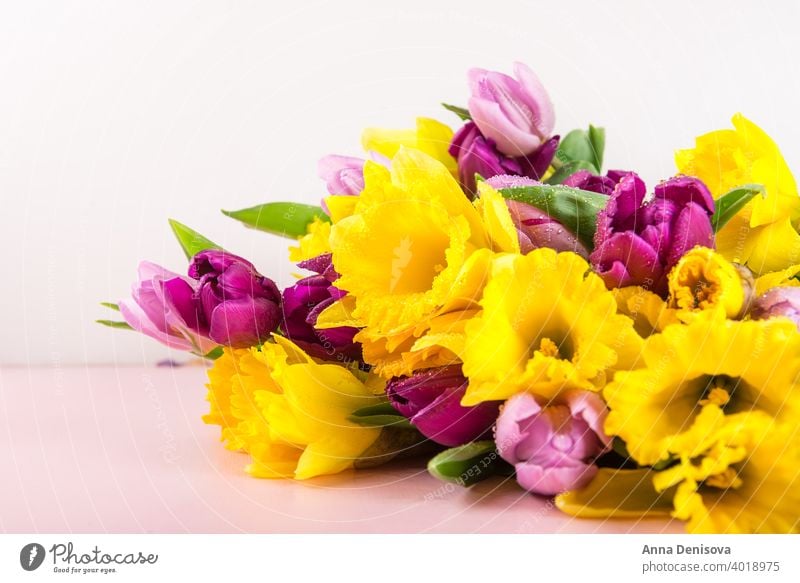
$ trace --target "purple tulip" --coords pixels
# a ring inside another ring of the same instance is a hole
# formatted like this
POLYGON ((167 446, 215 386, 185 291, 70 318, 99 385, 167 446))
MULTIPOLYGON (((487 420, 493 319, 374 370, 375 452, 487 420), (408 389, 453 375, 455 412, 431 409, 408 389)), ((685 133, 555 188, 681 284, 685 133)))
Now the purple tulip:
POLYGON ((610 448, 611 440, 603 431, 603 425, 606 414, 605 404, 597 394, 585 391, 571 390, 561 395, 555 402, 544 406, 530 393, 519 393, 508 400, 503 406, 497 421, 495 439, 500 456, 515 467, 517 481, 524 488, 533 493, 548 496, 583 487, 593 478, 597 471, 594 460, 610 448))
POLYGON ((562 184, 570 187, 602 194, 609 195, 613 193, 614 189, 623 177, 631 173, 627 171, 613 170, 609 170, 605 176, 600 175, 596 175, 587 170, 579 170, 568 177, 562 184))
POLYGON ((359 195, 364 187, 364 171, 365 160, 359 158, 336 155, 328 155, 319 160, 318 167, 318 176, 325 181, 328 193, 332 195, 359 195))
POLYGON ((189 298, 195 291, 195 282, 150 262, 142 261, 139 266, 138 272, 139 280, 132 285, 132 298, 119 301, 120 312, 127 323, 134 329, 161 342, 171 348, 205 354, 214 348, 218 344, 198 333, 197 315, 194 310, 184 313, 178 309, 169 292, 173 290, 178 294, 187 289, 189 298))
POLYGON ((316 272, 316 274, 299 280, 295 285, 286 288, 283 293, 283 316, 282 329, 287 336, 312 356, 326 360, 351 361, 360 361, 362 357, 361 345, 353 340, 354 335, 358 332, 358 328, 344 327, 317 330, 315 326, 320 313, 345 294, 332 284, 338 277, 332 266, 330 253, 297 264, 301 268, 316 272))
POLYGON ((595 248, 590 257, 594 269, 604 280, 609 288, 639 285, 665 297, 667 292, 667 274, 685 252, 697 245, 714 248, 714 239, 711 218, 714 211, 714 201, 706 186, 696 178, 684 176, 675 177, 661 183, 656 187, 653 200, 643 205, 646 189, 644 182, 633 172, 622 177, 609 199, 607 206, 598 215, 595 248))
POLYGON ((386 393, 392 406, 412 423, 423 435, 440 444, 451 447, 465 444, 487 435, 496 420, 500 402, 485 402, 473 407, 465 407, 460 404, 468 383, 467 379, 463 376, 460 364, 420 371, 411 377, 395 378, 387 382, 386 393))
POLYGON ((471 93, 468 108, 472 118, 480 129, 481 133, 495 143, 499 151, 508 156, 515 157, 530 155, 550 138, 555 122, 553 106, 547 93, 540 81, 530 68, 521 63, 514 63, 514 72, 516 79, 502 73, 475 68, 467 72, 471 93))
POLYGON ((800 287, 777 287, 769 290, 760 296, 755 300, 751 309, 750 315, 752 319, 761 320, 776 317, 783 317, 788 318, 793 321, 800 331, 800 287))
POLYGON ((485 179, 500 175, 509 175, 524 176, 538 180, 545 174, 557 150, 559 142, 558 136, 549 139, 528 156, 509 157, 500 152, 492 140, 484 136, 474 122, 467 122, 454 136, 448 151, 457 160, 459 180, 466 191, 474 195, 476 189, 475 180, 476 173, 485 179))
POLYGON ((195 254, 189 267, 189 276, 198 282, 195 289, 186 282, 176 286, 167 293, 180 313, 186 317, 195 313, 196 330, 220 344, 237 348, 244 348, 256 345, 266 340, 277 327, 280 321, 280 294, 274 282, 258 273, 249 261, 221 250, 207 250, 195 254))

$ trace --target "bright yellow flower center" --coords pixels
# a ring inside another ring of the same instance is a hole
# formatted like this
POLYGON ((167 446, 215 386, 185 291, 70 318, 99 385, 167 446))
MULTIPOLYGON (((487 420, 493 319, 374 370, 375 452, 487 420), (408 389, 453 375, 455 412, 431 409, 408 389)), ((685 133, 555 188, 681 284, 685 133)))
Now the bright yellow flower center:
POLYGON ((462 404, 471 405, 488 400, 503 400, 520 391, 529 391, 549 399, 568 387, 599 390, 613 370, 629 366, 638 356, 642 341, 635 332, 630 318, 618 314, 614 296, 580 256, 573 253, 557 253, 551 249, 541 248, 526 255, 508 254, 497 259, 481 300, 482 313, 466 324, 466 342, 463 355, 464 371, 471 381, 462 404))
POLYGON ((688 325, 672 324, 661 333, 648 338, 642 355, 645 368, 628 372, 618 372, 604 392, 610 410, 605 430, 624 439, 632 456, 641 464, 650 465, 674 455, 695 457, 726 435, 739 421, 741 416, 757 412, 780 419, 800 419, 800 334, 791 322, 779 319, 763 321, 732 321, 715 312, 704 312, 691 320, 688 325))
POLYGON ((718 253, 706 247, 695 247, 681 258, 670 273, 668 278, 670 295, 669 306, 682 312, 691 312, 714 309, 721 309, 729 317, 737 317, 743 310, 748 295, 752 294, 752 278, 745 282, 739 270, 718 253))

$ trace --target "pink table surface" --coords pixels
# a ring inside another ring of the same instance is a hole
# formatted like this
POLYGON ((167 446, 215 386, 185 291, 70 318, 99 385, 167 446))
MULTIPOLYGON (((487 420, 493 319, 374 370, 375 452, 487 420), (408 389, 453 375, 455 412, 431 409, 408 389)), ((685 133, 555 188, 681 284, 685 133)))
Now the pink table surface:
POLYGON ((465 490, 439 482, 425 472, 423 459, 303 482, 252 479, 243 472, 247 456, 225 450, 218 440, 219 428, 203 424, 200 417, 206 410, 203 367, 197 366, 174 368, 141 367, 9 368, 0 369, 0 468, 0 532, 134 533, 321 532, 375 532, 408 533, 439 532, 565 533, 624 532, 649 533, 682 532, 680 523, 664 520, 631 521, 577 520, 559 513, 549 501, 522 492, 511 479, 492 479, 465 490))

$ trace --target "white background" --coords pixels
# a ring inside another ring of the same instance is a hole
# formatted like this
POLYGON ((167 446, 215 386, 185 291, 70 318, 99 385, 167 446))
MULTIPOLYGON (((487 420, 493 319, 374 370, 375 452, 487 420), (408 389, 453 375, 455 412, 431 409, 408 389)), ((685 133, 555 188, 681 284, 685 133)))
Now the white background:
POLYGON ((126 296, 139 259, 148 258, 180 272, 186 264, 166 224, 167 216, 179 219, 231 250, 251 258, 263 272, 286 284, 291 278, 284 242, 243 228, 217 212, 274 200, 317 201, 325 190, 316 176, 316 159, 328 153, 359 154, 360 129, 368 125, 411 126, 416 115, 434 116, 455 126, 457 118, 439 108, 438 102, 467 103, 465 72, 472 65, 509 71, 513 60, 524 60, 538 72, 556 104, 558 132, 593 123, 608 128, 607 166, 638 170, 650 183, 673 174, 672 150, 691 144, 694 135, 729 125, 730 116, 740 110, 776 137, 792 167, 800 170, 800 117, 797 112, 800 10, 793 3, 693 2, 514 2, 405 0, 398 2, 220 2, 3 1, 0 5, 0 240, 2 256, 0 355, 1 364, 142 363, 176 355, 142 336, 95 326, 93 320, 108 315, 96 303, 126 296))

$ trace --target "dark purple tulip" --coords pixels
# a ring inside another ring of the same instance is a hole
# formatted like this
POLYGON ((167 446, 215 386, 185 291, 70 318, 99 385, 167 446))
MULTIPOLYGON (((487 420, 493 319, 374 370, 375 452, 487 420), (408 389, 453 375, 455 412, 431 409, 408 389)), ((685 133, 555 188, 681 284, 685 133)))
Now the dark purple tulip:
POLYGON ((283 293, 283 317, 282 328, 287 337, 297 344, 312 356, 327 360, 352 361, 362 359, 361 345, 353 341, 354 335, 358 332, 358 328, 342 327, 316 330, 315 326, 319 314, 345 294, 332 284, 338 277, 331 264, 331 254, 325 254, 297 264, 301 268, 316 272, 316 274, 299 280, 295 285, 286 288, 283 293))
POLYGON ((788 318, 794 322, 796 326, 800 329, 800 287, 777 287, 769 290, 760 296, 754 302, 750 314, 751 318, 759 320, 767 319, 775 317, 783 317, 788 318))
POLYGON ((538 180, 546 173, 558 147, 559 137, 555 136, 547 140, 529 155, 513 158, 502 154, 491 139, 483 136, 475 123, 470 121, 463 126, 454 136, 448 151, 458 162, 459 179, 464 189, 473 195, 476 190, 475 177, 476 173, 484 178, 489 178, 500 175, 510 175, 523 176, 538 180))
POLYGON ((191 322, 200 334, 207 336, 219 344, 236 348, 244 348, 256 345, 266 340, 277 327, 280 321, 280 294, 274 282, 258 273, 250 262, 238 256, 219 250, 206 250, 196 254, 193 258, 188 271, 189 276, 199 282, 195 291, 182 280, 173 280, 174 285, 166 290, 173 303, 187 322, 191 322))
POLYGON ((587 170, 579 170, 568 177, 562 184, 571 187, 607 195, 611 195, 619 181, 630 172, 617 170, 609 170, 605 176, 600 175, 596 175, 587 170))
POLYGON ((644 183, 635 173, 623 176, 614 190, 606 207, 599 213, 595 238, 595 249, 590 257, 594 269, 605 281, 609 288, 639 285, 663 296, 667 293, 667 274, 685 252, 697 245, 714 248, 713 230, 710 219, 714 211, 714 201, 706 186, 696 178, 684 176, 675 177, 661 183, 655 188, 654 199, 645 204, 646 188, 644 183))
POLYGON ((467 379, 463 376, 460 364, 421 371, 410 377, 397 377, 387 382, 386 391, 389 401, 396 410, 404 416, 426 437, 440 444, 451 447, 465 444, 488 435, 498 415, 501 402, 485 402, 473 407, 465 407, 460 404, 468 383, 467 379))

